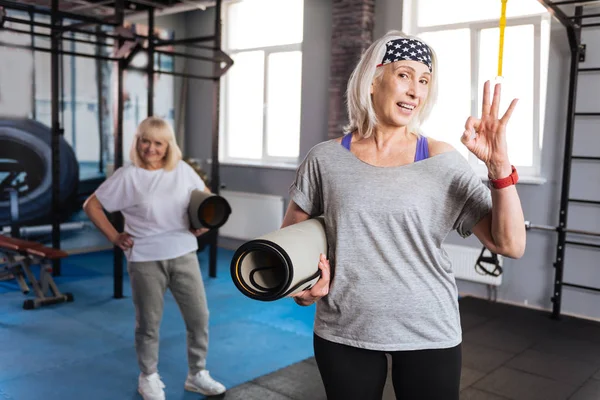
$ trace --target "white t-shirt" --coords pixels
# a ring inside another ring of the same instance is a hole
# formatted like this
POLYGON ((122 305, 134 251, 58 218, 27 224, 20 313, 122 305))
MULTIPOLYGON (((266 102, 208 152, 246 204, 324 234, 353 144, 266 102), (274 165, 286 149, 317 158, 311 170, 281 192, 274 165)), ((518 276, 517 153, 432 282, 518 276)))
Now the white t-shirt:
POLYGON ((185 161, 179 161, 175 169, 168 171, 163 169, 155 170, 148 170, 131 165, 124 166, 115 171, 113 175, 100 185, 95 193, 102 206, 109 212, 121 211, 125 219, 125 232, 131 235, 134 243, 132 248, 125 252, 128 261, 151 261, 172 259, 196 250, 198 246, 196 237, 189 231, 190 225, 187 211, 192 191, 196 189, 204 190, 205 184, 195 171, 185 161))

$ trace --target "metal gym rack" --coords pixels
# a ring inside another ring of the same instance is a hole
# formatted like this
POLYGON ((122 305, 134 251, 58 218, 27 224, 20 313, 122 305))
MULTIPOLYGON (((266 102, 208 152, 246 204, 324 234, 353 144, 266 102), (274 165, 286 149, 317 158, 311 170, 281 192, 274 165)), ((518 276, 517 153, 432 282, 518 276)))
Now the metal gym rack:
POLYGON ((583 29, 591 27, 599 27, 600 23, 584 23, 591 18, 599 18, 600 14, 584 13, 584 7, 595 0, 567 0, 561 1, 539 0, 564 27, 566 31, 570 48, 570 67, 567 116, 560 204, 559 224, 555 227, 539 225, 527 224, 527 229, 537 229, 554 231, 558 232, 558 239, 556 249, 554 289, 551 300, 553 304, 552 313, 552 318, 556 319, 560 318, 563 288, 575 288, 587 291, 600 292, 600 288, 583 285, 564 281, 565 259, 566 245, 580 246, 591 248, 600 249, 600 245, 595 243, 569 239, 567 235, 572 234, 594 238, 600 238, 600 233, 568 228, 567 220, 569 205, 575 203, 600 206, 600 200, 572 198, 570 194, 573 162, 589 161, 594 162, 600 162, 600 156, 588 156, 574 155, 573 150, 575 119, 579 117, 600 116, 600 112, 576 112, 576 106, 577 86, 579 73, 589 73, 600 72, 600 67, 590 68, 580 68, 579 63, 585 60, 586 45, 581 42, 581 34, 583 29), (567 15, 563 8, 571 8, 575 6, 573 15, 567 15))
MULTIPOLYGON (((220 187, 219 161, 219 123, 220 79, 234 62, 221 50, 221 12, 222 0, 207 2, 184 0, 34 0, 23 1, 0 0, 0 28, 14 32, 50 38, 50 48, 35 46, 35 41, 30 45, 17 45, 0 42, 0 46, 47 52, 51 54, 51 66, 50 70, 51 84, 52 178, 52 247, 60 250, 60 153, 59 140, 63 132, 60 122, 60 56, 65 55, 84 57, 115 62, 117 70, 117 98, 114 143, 114 169, 123 165, 123 75, 125 70, 135 70, 147 73, 148 82, 147 115, 153 115, 154 83, 154 74, 166 74, 187 78, 213 81, 211 190, 218 195, 220 187), (165 40, 154 36, 155 11, 188 5, 189 2, 199 7, 206 3, 215 6, 214 35, 165 40), (155 53, 187 59, 213 62, 213 74, 207 76, 156 69, 153 61, 155 53), (114 47, 113 56, 106 56, 63 50, 62 41, 83 42, 96 45, 114 47), (132 34, 124 26, 126 14, 147 12, 148 36, 132 34), (134 68, 129 65, 135 55, 141 51, 147 51, 149 61, 146 68, 134 68), (192 51, 180 52, 160 50, 165 46, 183 45, 192 51), (16 18, 9 15, 11 10, 29 13, 30 19, 16 18), (21 30, 7 27, 6 22, 29 26, 30 30, 21 30), (50 24, 35 21, 35 15, 50 16, 50 24), (197 49, 213 51, 211 57, 191 53, 197 49), (97 40, 87 40, 74 37, 74 33, 87 34, 97 40), (34 27, 49 28, 50 34, 37 32, 34 27), (212 41, 212 46, 198 44, 212 41), (102 27, 111 27, 113 31, 103 30, 102 27)), ((113 293, 114 298, 123 298, 123 252, 115 246, 113 273, 114 282, 113 293)), ((209 276, 216 277, 217 245, 218 235, 214 232, 209 238, 209 276)), ((123 228, 123 216, 115 213, 112 220, 119 231, 123 228)), ((60 275, 60 259, 53 262, 53 275, 60 275)))

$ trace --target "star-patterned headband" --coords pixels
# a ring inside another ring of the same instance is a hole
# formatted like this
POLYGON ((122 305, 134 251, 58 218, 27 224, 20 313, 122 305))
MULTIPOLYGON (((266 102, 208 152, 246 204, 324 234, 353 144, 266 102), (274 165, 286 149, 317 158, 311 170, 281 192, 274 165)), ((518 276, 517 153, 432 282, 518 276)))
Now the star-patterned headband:
POLYGON ((432 72, 432 66, 431 51, 427 45, 419 40, 407 38, 400 38, 386 42, 386 51, 382 60, 378 67, 390 63, 402 60, 411 60, 421 62, 427 66, 430 72, 432 72))

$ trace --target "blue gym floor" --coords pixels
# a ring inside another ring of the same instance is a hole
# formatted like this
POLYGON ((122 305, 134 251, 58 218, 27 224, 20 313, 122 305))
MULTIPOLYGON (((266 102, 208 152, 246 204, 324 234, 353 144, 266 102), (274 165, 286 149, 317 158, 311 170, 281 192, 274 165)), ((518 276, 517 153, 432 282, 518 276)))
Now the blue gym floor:
MULTIPOLYGON (((23 295, 14 281, 0 282, 0 399, 10 400, 49 399, 71 400, 142 399, 137 393, 138 371, 133 343, 134 333, 134 309, 131 301, 128 277, 124 280, 124 299, 113 299, 112 251, 72 255, 62 262, 62 275, 55 279, 62 292, 73 292, 76 301, 27 311, 22 308, 23 301, 30 296, 23 295)), ((229 265, 233 252, 219 248, 218 278, 208 278, 208 250, 198 254, 206 288, 210 313, 208 368, 213 376, 230 388, 312 356, 312 332, 314 307, 300 307, 288 299, 265 303, 246 298, 234 287, 229 274, 229 265)), ((198 399, 202 396, 184 391, 183 385, 187 372, 185 327, 172 295, 167 293, 161 334, 159 372, 166 385, 167 399, 198 399)))

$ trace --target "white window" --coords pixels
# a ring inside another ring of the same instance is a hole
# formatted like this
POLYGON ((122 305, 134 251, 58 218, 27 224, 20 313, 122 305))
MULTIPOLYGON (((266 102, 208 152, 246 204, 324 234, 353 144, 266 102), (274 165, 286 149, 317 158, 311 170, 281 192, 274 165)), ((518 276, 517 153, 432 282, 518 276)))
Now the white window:
POLYGON ((222 80, 223 84, 220 155, 222 162, 244 162, 270 165, 281 163, 296 162, 299 155, 301 97, 302 40, 303 36, 303 0, 241 0, 224 5, 223 49, 234 60, 234 64, 222 80))
MULTIPOLYGON (((466 157, 477 172, 483 176, 487 172, 484 165, 461 144, 460 139, 468 116, 480 116, 482 91, 484 82, 489 79, 493 83, 497 82, 499 50, 499 21, 502 3, 498 0, 457 0, 451 1, 429 0, 405 1, 404 31, 421 37, 432 45, 438 56, 439 68, 439 90, 438 101, 430 117, 422 127, 426 135, 450 143, 466 157)), ((505 31, 501 82, 502 88, 501 112, 505 111, 513 98, 518 98, 519 102, 506 129, 510 162, 517 167, 521 176, 536 178, 540 176, 540 158, 543 128, 549 41, 550 17, 546 9, 536 0, 507 1, 507 23, 505 31)))

